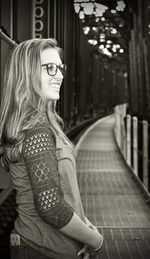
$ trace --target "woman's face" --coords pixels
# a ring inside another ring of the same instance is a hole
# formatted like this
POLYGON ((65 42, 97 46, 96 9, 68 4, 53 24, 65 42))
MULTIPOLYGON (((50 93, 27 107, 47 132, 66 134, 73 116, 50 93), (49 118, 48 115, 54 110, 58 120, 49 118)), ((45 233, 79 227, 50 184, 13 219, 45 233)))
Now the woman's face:
POLYGON ((52 100, 58 100, 60 97, 60 88, 63 80, 63 76, 59 68, 56 67, 59 66, 62 64, 59 54, 57 50, 52 48, 47 48, 41 52, 41 62, 42 68, 41 83, 43 96, 47 99, 52 100), (54 76, 50 75, 55 73, 52 73, 56 71, 56 69, 55 68, 57 68, 57 71, 55 75, 54 76), (48 63, 48 66, 44 66, 47 65, 48 63), (49 75, 48 73, 49 71, 49 75))

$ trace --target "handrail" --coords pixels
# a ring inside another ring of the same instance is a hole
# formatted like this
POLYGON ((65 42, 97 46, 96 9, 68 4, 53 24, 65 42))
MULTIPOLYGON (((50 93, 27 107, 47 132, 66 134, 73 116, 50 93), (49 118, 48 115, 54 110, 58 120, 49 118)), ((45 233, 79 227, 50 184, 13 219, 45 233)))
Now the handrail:
POLYGON ((123 112, 123 104, 115 107, 115 138, 120 151, 128 166, 134 174, 135 177, 138 182, 146 194, 149 200, 150 199, 149 178, 149 172, 150 160, 148 147, 149 141, 149 136, 150 138, 148 127, 150 127, 150 124, 148 124, 148 121, 142 120, 144 121, 138 120, 137 116, 132 116, 123 112), (139 143, 142 143, 142 151, 138 145, 139 143), (139 128, 139 123, 141 124, 142 122, 142 128, 139 128), (142 166, 142 172, 140 167, 138 165, 142 166))
POLYGON ((17 45, 17 43, 5 34, 2 30, 1 28, 0 31, 0 38, 1 38, 9 44, 9 45, 13 46, 17 45))

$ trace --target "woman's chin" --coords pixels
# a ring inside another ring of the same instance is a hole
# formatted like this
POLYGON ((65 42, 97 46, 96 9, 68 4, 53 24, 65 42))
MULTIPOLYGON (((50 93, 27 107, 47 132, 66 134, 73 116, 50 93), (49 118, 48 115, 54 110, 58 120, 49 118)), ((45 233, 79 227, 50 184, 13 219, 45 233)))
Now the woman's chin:
POLYGON ((57 94, 56 94, 52 96, 48 96, 48 99, 51 100, 56 101, 60 99, 60 96, 58 92, 57 94))

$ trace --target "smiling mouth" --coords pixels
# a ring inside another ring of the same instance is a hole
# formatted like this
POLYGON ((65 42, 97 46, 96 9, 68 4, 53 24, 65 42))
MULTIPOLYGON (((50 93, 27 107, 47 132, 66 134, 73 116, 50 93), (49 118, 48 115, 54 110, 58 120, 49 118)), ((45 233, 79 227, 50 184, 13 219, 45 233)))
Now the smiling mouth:
POLYGON ((58 91, 60 90, 60 85, 59 84, 55 84, 51 87, 54 89, 58 91))
POLYGON ((56 87, 60 88, 60 84, 58 83, 50 83, 49 86, 54 87, 55 87, 58 88, 56 87))
POLYGON ((59 86, 60 88, 60 84, 58 83, 54 83, 51 85, 59 86))

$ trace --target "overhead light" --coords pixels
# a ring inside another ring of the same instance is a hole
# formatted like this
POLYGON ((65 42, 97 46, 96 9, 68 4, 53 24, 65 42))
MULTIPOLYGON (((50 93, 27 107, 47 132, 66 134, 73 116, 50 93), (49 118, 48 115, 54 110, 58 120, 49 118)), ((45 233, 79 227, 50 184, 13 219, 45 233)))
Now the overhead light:
POLYGON ((92 27, 93 32, 94 31, 97 31, 97 28, 96 27, 92 27))
POLYGON ((100 42, 105 42, 105 39, 102 39, 101 37, 100 42))
POLYGON ((110 51, 109 52, 107 48, 105 48, 102 50, 104 54, 109 56, 110 58, 112 55, 112 53, 110 51))
POLYGON ((84 34, 88 34, 90 30, 90 27, 87 26, 83 28, 84 34))
POLYGON ((99 38, 100 42, 105 42, 105 34, 103 33, 101 33, 99 38))
POLYGON ((123 12, 125 8, 125 4, 123 0, 119 0, 121 1, 117 1, 116 11, 117 10, 118 11, 122 11, 123 12))
POLYGON ((92 3, 87 3, 86 5, 85 3, 84 9, 84 13, 87 15, 91 15, 93 13, 94 9, 94 4, 92 3))
POLYGON ((100 18, 98 17, 94 20, 97 22, 99 22, 100 18))
POLYGON ((110 44, 106 44, 106 47, 107 49, 111 47, 111 45, 110 44))
POLYGON ((112 50, 114 52, 118 51, 117 50, 115 45, 113 45, 112 50))
POLYGON ((113 42, 111 40, 107 40, 107 43, 110 44, 113 42))
POLYGON ((102 43, 99 47, 99 49, 104 49, 104 45, 102 43))
POLYGON ((116 47, 117 49, 120 48, 120 44, 116 44, 116 47))
POLYGON ((117 34, 117 32, 116 28, 111 28, 111 34, 117 34))
POLYGON ((128 74, 127 72, 124 72, 124 78, 127 78, 128 74))
POLYGON ((97 45, 97 40, 93 39, 89 39, 88 42, 92 45, 97 45))
POLYGON ((110 12, 115 14, 117 11, 113 9, 114 10, 110 10, 112 11, 110 12))
POLYGON ((95 2, 95 0, 74 0, 74 8, 76 13, 79 13, 79 18, 82 19, 83 19, 83 14, 80 14, 80 11, 83 10, 85 16, 86 15, 94 15, 96 18, 101 17, 102 17, 104 13, 108 8, 107 6, 100 4, 95 2))
POLYGON ((106 6, 95 2, 95 4, 94 4, 96 8, 95 7, 96 15, 96 16, 100 17, 103 16, 104 12, 109 8, 106 6))
POLYGON ((80 6, 77 2, 75 5, 74 3, 74 8, 76 13, 79 13, 80 9, 80 6))
POLYGON ((101 17, 101 21, 105 21, 105 17, 101 17))
POLYGON ((80 19, 84 19, 85 16, 83 11, 80 11, 79 16, 80 19))
POLYGON ((124 53, 124 49, 120 49, 119 51, 120 53, 124 53))

